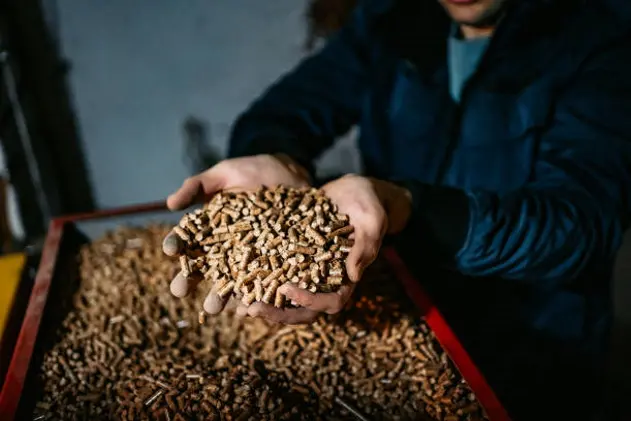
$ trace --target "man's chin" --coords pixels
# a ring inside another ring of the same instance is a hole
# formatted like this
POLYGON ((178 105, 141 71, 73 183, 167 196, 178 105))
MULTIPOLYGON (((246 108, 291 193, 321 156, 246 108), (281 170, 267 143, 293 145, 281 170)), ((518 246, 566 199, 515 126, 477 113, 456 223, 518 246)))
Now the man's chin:
POLYGON ((491 2, 474 2, 470 4, 461 4, 453 3, 448 0, 440 0, 443 6, 454 22, 460 25, 464 25, 476 28, 485 29, 495 26, 501 18, 503 14, 504 6, 507 2, 506 0, 495 0, 491 2))
POLYGON ((474 19, 466 20, 459 20, 453 19, 454 23, 460 26, 464 26, 481 30, 490 29, 494 28, 496 26, 497 20, 478 20, 474 19))
POLYGON ((494 14, 482 13, 473 11, 469 12, 465 11, 462 11, 458 13, 452 13, 451 17, 454 22, 460 25, 465 25, 470 27, 483 29, 488 28, 495 26, 501 17, 501 13, 492 13, 494 14))

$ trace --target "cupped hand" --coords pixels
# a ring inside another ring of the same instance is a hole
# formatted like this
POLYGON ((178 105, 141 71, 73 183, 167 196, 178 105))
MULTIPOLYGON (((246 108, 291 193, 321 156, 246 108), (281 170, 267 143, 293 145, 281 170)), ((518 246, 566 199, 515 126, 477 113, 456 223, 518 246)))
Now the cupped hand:
POLYGON ((310 323, 321 313, 335 314, 342 310, 351 296, 356 284, 361 278, 364 271, 377 257, 385 233, 394 234, 400 232, 405 226, 411 212, 411 194, 405 189, 389 182, 355 175, 347 175, 323 186, 323 190, 337 206, 339 211, 348 215, 354 228, 354 244, 347 258, 347 273, 352 283, 344 285, 339 291, 330 293, 312 293, 289 283, 281 286, 278 290, 289 300, 300 307, 280 309, 265 303, 255 303, 249 306, 239 305, 236 313, 242 316, 261 317, 273 322, 288 324, 310 323))
POLYGON ((350 174, 328 183, 322 188, 326 194, 337 207, 340 213, 347 214, 354 229, 354 244, 346 260, 347 274, 351 281, 356 282, 360 280, 364 271, 377 257, 385 234, 395 234, 403 230, 409 218, 411 211, 411 197, 409 191, 395 184, 382 180, 350 174))
POLYGON ((304 324, 313 322, 321 313, 334 314, 339 312, 343 309, 350 298, 355 288, 355 283, 343 285, 338 291, 329 293, 315 293, 302 289, 291 283, 286 283, 279 287, 279 292, 285 296, 287 300, 298 306, 294 308, 277 308, 271 305, 260 302, 256 302, 248 306, 241 304, 237 307, 237 315, 261 318, 265 319, 270 322, 284 324, 304 324))
POLYGON ((172 210, 181 210, 194 203, 207 202, 217 191, 232 189, 255 189, 261 186, 273 187, 280 184, 293 187, 300 187, 309 185, 308 173, 301 167, 285 155, 258 155, 225 160, 197 175, 186 179, 178 190, 169 196, 167 200, 167 207, 172 210))
MULTIPOLYGON (((256 155, 256 156, 228 159, 195 176, 186 179, 180 188, 168 197, 167 202, 168 209, 177 210, 183 209, 195 203, 202 203, 210 200, 214 194, 222 190, 253 190, 263 185, 270 187, 281 185, 296 187, 301 187, 309 185, 309 177, 307 172, 287 156, 283 155, 256 155)), ((170 287, 172 294, 178 297, 184 297, 192 290, 197 283, 195 279, 187 276, 180 272, 175 277, 171 283, 170 287)), ((163 252, 169 256, 176 256, 181 252, 183 244, 181 239, 172 230, 165 238, 163 244, 163 252)), ((217 314, 224 308, 226 301, 218 296, 216 291, 212 290, 205 299, 204 310, 211 314, 217 314)))

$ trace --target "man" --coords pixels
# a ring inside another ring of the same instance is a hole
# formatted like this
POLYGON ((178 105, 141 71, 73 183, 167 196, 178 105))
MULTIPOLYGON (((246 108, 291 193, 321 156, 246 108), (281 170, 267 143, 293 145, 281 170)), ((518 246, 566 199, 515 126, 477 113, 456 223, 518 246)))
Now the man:
MULTIPOLYGON (((417 0, 379 1, 365 0, 347 25, 321 50, 275 84, 240 117, 233 130, 229 159, 188 180, 167 201, 176 210, 225 188, 281 184, 301 186, 310 183, 313 160, 353 125, 360 125, 359 144, 367 177, 350 174, 323 187, 355 226, 356 240, 347 263, 350 280, 359 281, 364 268, 374 260, 385 234, 391 233, 404 257, 423 282, 515 419, 588 420, 596 405, 611 317, 610 286, 612 263, 628 223, 631 187, 631 29, 628 3, 611 1, 545 0, 417 0)), ((283 292, 304 308, 280 311, 260 303, 238 312, 286 323, 308 322, 319 312, 335 313, 341 309, 352 288, 333 294, 316 295, 285 285, 283 292)), ((178 274, 171 287, 178 297, 188 292, 188 281, 178 274)), ((224 304, 211 292, 204 306, 211 313, 219 312, 224 304)), ((165 241, 166 250, 176 248, 173 236, 165 241)))

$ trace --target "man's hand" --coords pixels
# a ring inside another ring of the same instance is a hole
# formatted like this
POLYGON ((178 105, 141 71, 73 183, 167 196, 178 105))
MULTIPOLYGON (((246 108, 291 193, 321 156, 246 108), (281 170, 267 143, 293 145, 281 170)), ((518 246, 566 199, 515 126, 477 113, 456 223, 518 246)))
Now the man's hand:
MULTIPOLYGON (((288 157, 283 155, 257 155, 257 156, 238 158, 223 161, 206 171, 185 180, 181 187, 167 199, 167 206, 172 210, 184 209, 194 203, 209 201, 212 196, 219 191, 232 189, 241 190, 254 190, 262 185, 269 186, 283 185, 295 187, 309 186, 309 177, 307 172, 288 157)), ((178 297, 185 297, 196 284, 196 280, 178 273, 171 283, 171 292, 178 297)), ((218 314, 224 307, 227 301, 220 298, 215 291, 211 291, 204 302, 204 310, 211 314, 218 314)), ((173 257, 179 253, 183 245, 179 237, 172 232, 164 239, 163 246, 164 253, 173 257)))
POLYGON ((364 270, 376 259, 385 233, 395 234, 403 230, 407 223, 411 212, 411 195, 407 190, 389 182, 350 174, 322 186, 324 191, 338 207, 339 212, 348 215, 354 228, 354 244, 346 260, 347 273, 352 282, 356 282, 360 280, 364 270))
POLYGON ((301 307, 280 309, 268 304, 260 302, 256 302, 248 306, 241 304, 237 307, 237 315, 242 316, 259 317, 275 323, 290 324, 301 324, 310 323, 314 321, 320 313, 335 314, 342 310, 349 299, 355 287, 355 284, 348 284, 343 286, 336 292, 315 294, 303 289, 299 288, 295 285, 290 283, 286 283, 279 287, 279 291, 289 300, 301 307))
POLYGON ((380 180, 353 175, 348 175, 322 186, 325 192, 338 207, 339 211, 348 215, 354 228, 354 244, 347 259, 347 273, 353 283, 343 286, 338 292, 313 294, 292 284, 284 284, 279 289, 282 294, 302 308, 290 309, 279 309, 265 303, 254 303, 248 307, 241 305, 237 308, 237 314, 244 316, 261 317, 274 322, 289 324, 310 323, 322 312, 334 314, 342 310, 353 292, 356 282, 360 280, 363 272, 376 258, 383 238, 386 233, 394 234, 400 232, 405 226, 411 212, 411 197, 408 191, 394 184, 380 180))
POLYGON ((245 157, 226 160, 195 176, 186 179, 180 188, 167 198, 167 207, 172 210, 184 209, 194 203, 209 201, 212 196, 220 190, 235 189, 255 189, 263 185, 271 187, 282 184, 287 186, 300 187, 309 185, 309 178, 307 172, 288 157, 284 155, 256 155, 258 156, 245 157))

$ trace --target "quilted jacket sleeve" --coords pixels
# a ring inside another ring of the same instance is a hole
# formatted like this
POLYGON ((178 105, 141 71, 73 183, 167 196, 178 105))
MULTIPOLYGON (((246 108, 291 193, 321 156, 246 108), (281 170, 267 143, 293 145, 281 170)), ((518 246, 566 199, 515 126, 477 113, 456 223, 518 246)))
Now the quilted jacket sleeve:
POLYGON ((631 39, 625 39, 623 43, 590 58, 572 85, 561 94, 551 126, 542 136, 533 181, 519 189, 501 196, 487 191, 452 191, 409 183, 414 199, 413 226, 427 226, 427 220, 444 227, 466 225, 460 238, 446 238, 455 255, 455 267, 464 274, 475 276, 497 276, 509 279, 543 282, 548 286, 576 278, 589 267, 597 270, 611 265, 628 224, 631 208, 631 76, 631 39), (468 216, 449 208, 450 204, 469 209, 468 216))

